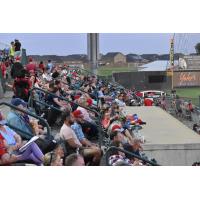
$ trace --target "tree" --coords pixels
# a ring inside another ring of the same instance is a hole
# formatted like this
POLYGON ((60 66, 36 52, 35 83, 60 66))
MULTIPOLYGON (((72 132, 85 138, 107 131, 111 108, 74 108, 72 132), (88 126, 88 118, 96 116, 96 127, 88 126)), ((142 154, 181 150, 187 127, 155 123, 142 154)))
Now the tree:
POLYGON ((200 43, 197 43, 195 46, 196 53, 199 55, 200 53, 200 43))

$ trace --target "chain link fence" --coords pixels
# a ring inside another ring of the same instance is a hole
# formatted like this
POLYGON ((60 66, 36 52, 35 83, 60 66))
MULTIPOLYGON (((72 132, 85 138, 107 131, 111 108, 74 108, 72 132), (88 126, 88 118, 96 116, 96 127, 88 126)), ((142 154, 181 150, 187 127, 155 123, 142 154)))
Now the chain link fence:
POLYGON ((193 124, 197 124, 200 125, 200 111, 199 102, 199 98, 195 98, 179 97, 182 101, 181 110, 181 114, 176 108, 176 102, 175 104, 176 98, 173 96, 167 96, 166 100, 167 106, 167 112, 168 112, 174 116, 185 124, 191 128, 193 124), (188 109, 187 105, 189 101, 191 101, 194 109, 193 110, 192 112, 188 110, 188 109))

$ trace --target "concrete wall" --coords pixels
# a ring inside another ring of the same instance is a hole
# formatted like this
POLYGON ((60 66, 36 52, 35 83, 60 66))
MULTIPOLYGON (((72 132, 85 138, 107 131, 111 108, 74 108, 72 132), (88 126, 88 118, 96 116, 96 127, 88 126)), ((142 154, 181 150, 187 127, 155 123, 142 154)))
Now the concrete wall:
POLYGON ((157 160, 158 164, 165 166, 191 166, 194 162, 199 161, 200 161, 200 144, 173 144, 167 145, 169 144, 163 145, 164 144, 160 145, 144 145, 144 153, 150 158, 154 158, 157 160))
MULTIPOLYGON (((167 89, 168 90, 172 88, 172 77, 166 75, 166 71, 142 71, 138 72, 127 72, 113 73, 114 80, 119 83, 128 88, 132 88, 133 86, 139 90, 150 89, 154 89, 163 90, 167 89), (154 76, 160 76, 158 75, 162 75, 166 77, 164 82, 154 83, 150 83, 149 81, 149 77, 154 76)), ((179 71, 174 71, 173 80, 173 87, 195 87, 200 86, 200 70, 181 70, 179 71)))
POLYGON ((121 84, 125 87, 128 88, 132 88, 133 86, 139 90, 152 89, 163 90, 167 89, 171 89, 172 83, 171 77, 166 76, 166 72, 162 71, 153 71, 149 72, 129 72, 113 73, 113 77, 115 81, 121 84), (161 76, 165 76, 165 80, 164 82, 154 83, 149 83, 149 77, 152 76, 161 76))

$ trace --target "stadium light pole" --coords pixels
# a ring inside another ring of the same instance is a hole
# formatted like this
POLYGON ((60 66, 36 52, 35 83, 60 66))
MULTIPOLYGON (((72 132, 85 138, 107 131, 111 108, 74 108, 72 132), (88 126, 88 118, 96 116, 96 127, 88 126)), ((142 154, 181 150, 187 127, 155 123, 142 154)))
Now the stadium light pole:
POLYGON ((174 79, 174 41, 175 35, 174 33, 170 43, 170 66, 171 70, 172 84, 172 90, 174 86, 173 77, 174 79))
POLYGON ((87 36, 87 53, 90 67, 93 73, 97 75, 98 64, 99 56, 99 34, 97 33, 88 33, 87 36))

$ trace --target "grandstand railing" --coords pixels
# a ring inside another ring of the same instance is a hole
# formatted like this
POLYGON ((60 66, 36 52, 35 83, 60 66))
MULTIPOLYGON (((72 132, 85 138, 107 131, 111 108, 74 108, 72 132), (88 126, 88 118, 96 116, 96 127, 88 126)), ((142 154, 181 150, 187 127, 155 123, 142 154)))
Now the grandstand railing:
POLYGON ((146 163, 150 164, 152 166, 161 166, 155 162, 148 160, 144 158, 133 153, 120 148, 118 147, 112 146, 106 151, 105 156, 106 162, 106 166, 110 166, 109 163, 109 157, 111 156, 110 153, 111 151, 116 150, 129 155, 129 156, 133 156, 131 157, 136 158, 145 162, 146 163))
MULTIPOLYGON (((88 94, 91 98, 92 94, 88 92, 87 92, 75 85, 73 85, 73 87, 75 91, 79 91, 83 93, 88 94)), ((66 85, 68 85, 68 83, 64 81, 63 81, 61 77, 57 77, 59 78, 53 78, 53 80, 58 80, 62 83, 66 85)), ((97 107, 98 109, 99 101, 98 95, 94 97, 97 99, 97 107)), ((74 79, 76 78, 70 77, 70 79, 77 81, 79 80, 74 79)))
MULTIPOLYGON (((2 102, 1 101, 0 106, 2 105, 10 107, 11 109, 19 111, 33 117, 34 118, 39 120, 42 124, 46 126, 47 130, 47 136, 50 136, 51 134, 51 130, 48 123, 41 117, 36 115, 33 113, 26 110, 23 110, 13 105, 6 102, 2 102)), ((9 127, 15 130, 27 135, 28 136, 33 136, 31 135, 23 130, 22 130, 17 127, 13 126, 9 124, 7 124, 9 127)))
MULTIPOLYGON (((98 114, 98 112, 87 107, 81 105, 77 103, 63 97, 59 96, 56 95, 48 91, 44 90, 40 88, 33 87, 30 91, 30 96, 29 101, 31 105, 32 102, 31 101, 36 99, 32 98, 32 95, 33 91, 38 91, 42 92, 46 94, 48 94, 60 99, 65 101, 69 103, 71 103, 80 107, 84 108, 89 111, 95 114, 96 115, 98 124, 97 125, 98 130, 99 142, 100 147, 102 145, 103 137, 102 139, 103 134, 103 131, 100 123, 101 121, 101 116, 99 112, 98 114)), ((36 101, 39 103, 40 103, 40 101, 36 101)))
MULTIPOLYGON (((65 69, 73 68, 86 72, 86 73, 97 77, 98 78, 100 77, 96 74, 89 71, 85 69, 83 69, 77 66, 72 66, 74 67, 70 66, 71 67, 67 66, 69 67, 62 67, 65 69)), ((117 82, 113 81, 110 81, 106 80, 108 83, 119 86, 124 88, 122 85, 117 82)))
MULTIPOLYGON (((200 108, 196 105, 192 102, 192 103, 194 107, 194 111, 192 112, 190 112, 188 111, 186 107, 182 106, 181 108, 183 117, 187 118, 188 116, 188 119, 190 115, 192 121, 195 123, 199 124, 200 122, 200 108), (187 113, 189 112, 189 114, 187 113)), ((178 113, 177 112, 176 107, 177 106, 173 105, 173 108, 171 102, 177 98, 171 96, 167 96, 166 99, 167 100, 169 104, 171 104, 168 109, 168 111, 174 114, 178 113)), ((189 100, 192 100, 195 98, 188 98, 181 97, 179 98, 185 100, 183 101, 188 103, 189 100)), ((197 102, 197 98, 194 99, 196 99, 197 102)))
POLYGON ((89 111, 94 113, 97 117, 100 117, 100 114, 96 111, 87 107, 81 105, 77 103, 63 97, 59 96, 58 96, 55 94, 40 88, 33 87, 30 91, 30 93, 31 95, 33 91, 40 91, 44 93, 48 94, 60 99, 69 103, 73 103, 73 104, 81 107, 84 108, 89 111))

